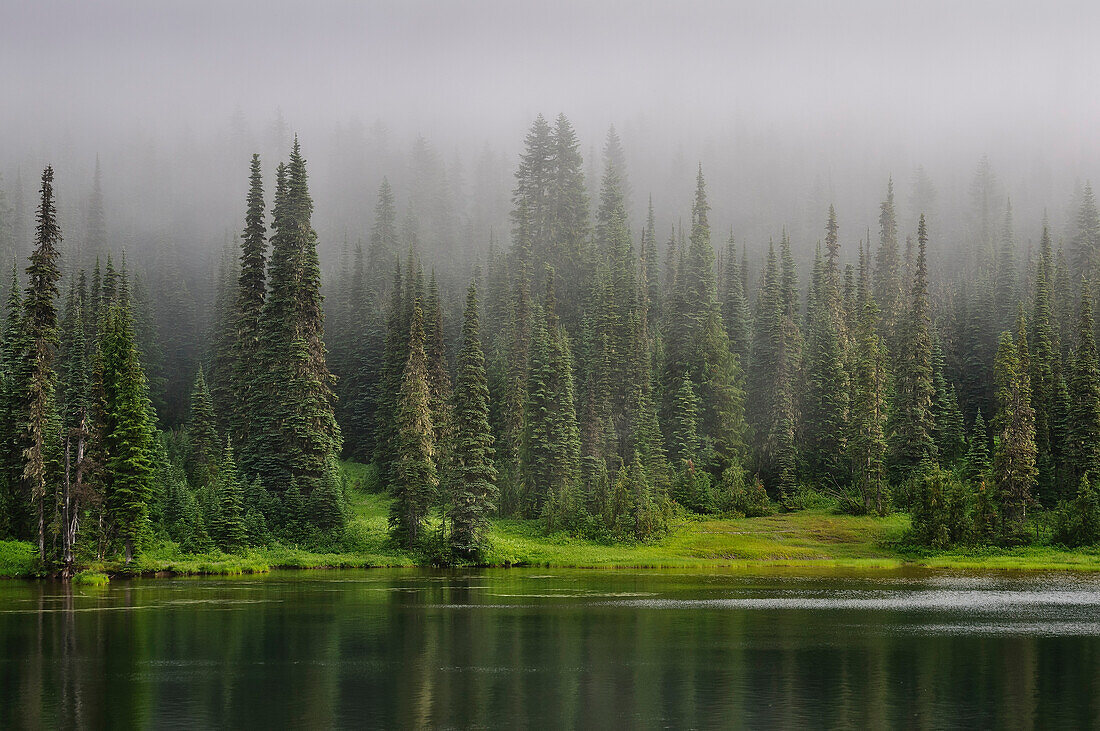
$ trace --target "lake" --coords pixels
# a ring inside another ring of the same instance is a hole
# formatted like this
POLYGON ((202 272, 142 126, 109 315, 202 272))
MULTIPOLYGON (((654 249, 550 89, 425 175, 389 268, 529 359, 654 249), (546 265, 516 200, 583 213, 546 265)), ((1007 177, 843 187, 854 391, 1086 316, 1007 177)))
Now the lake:
POLYGON ((969 574, 920 571, 668 571, 511 569, 458 571, 396 570, 274 572, 263 576, 122 580, 104 588, 70 587, 57 582, 0 581, 0 727, 375 727, 859 727, 1087 726, 1100 724, 1100 577, 1069 574, 969 574))

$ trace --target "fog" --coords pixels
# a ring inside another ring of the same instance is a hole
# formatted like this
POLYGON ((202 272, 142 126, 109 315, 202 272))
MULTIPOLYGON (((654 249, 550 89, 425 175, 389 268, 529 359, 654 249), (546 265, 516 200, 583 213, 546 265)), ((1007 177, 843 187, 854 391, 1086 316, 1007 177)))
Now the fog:
MULTIPOLYGON (((259 151, 269 174, 298 133, 309 164, 323 259, 330 267, 345 240, 366 238, 379 182, 388 175, 403 213, 427 178, 447 194, 456 242, 445 242, 452 264, 469 265, 493 235, 506 242, 512 177, 525 134, 536 114, 568 116, 579 132, 593 198, 606 129, 614 123, 625 148, 636 226, 651 194, 661 231, 688 216, 696 166, 701 162, 711 194, 712 224, 759 253, 786 225, 803 260, 813 251, 830 202, 836 204, 847 258, 870 227, 876 237, 877 208, 891 175, 896 182, 903 233, 913 234, 918 205, 930 209, 932 269, 943 271, 973 237, 971 183, 983 155, 997 179, 997 216, 1011 195, 1021 250, 1037 239, 1044 210, 1063 239, 1074 189, 1099 169, 1094 136, 1100 117, 1095 78, 1100 52, 1095 36, 1100 10, 1096 3, 810 2, 233 2, 9 2, 0 11, 1 126, 0 172, 8 206, 29 210, 38 173, 47 162, 55 165, 67 248, 81 241, 96 159, 100 161, 110 243, 141 266, 143 252, 170 250, 200 268, 212 266, 222 247, 241 228, 249 155, 259 151), (915 193, 917 167, 923 167, 936 196, 915 193)), ((26 214, 13 238, 16 252, 30 249, 26 214)), ((422 240, 427 260, 443 242, 422 240)))

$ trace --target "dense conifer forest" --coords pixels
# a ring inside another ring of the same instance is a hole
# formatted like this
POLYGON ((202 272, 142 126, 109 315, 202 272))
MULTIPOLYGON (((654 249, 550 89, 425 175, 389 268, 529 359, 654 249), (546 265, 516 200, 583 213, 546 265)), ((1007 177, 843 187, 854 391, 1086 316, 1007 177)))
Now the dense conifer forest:
POLYGON ((136 257, 112 239, 99 162, 77 237, 59 224, 54 168, 44 169, 33 206, 18 192, 0 203, 0 247, 10 259, 0 357, 0 537, 33 541, 44 565, 68 575, 87 561, 134 554, 170 541, 189 553, 279 544, 335 550, 345 546, 349 490, 387 493, 391 543, 443 563, 482 561, 495 517, 537 520, 543 529, 610 543, 654 541, 683 514, 761 516, 830 501, 852 515, 911 514, 910 542, 936 548, 1055 542, 1075 547, 1100 541, 1100 362, 1096 345, 1100 212, 1088 182, 1065 204, 1072 214, 1063 233, 1043 219, 1017 225, 1010 200, 984 157, 972 179, 963 240, 944 241, 935 216, 936 187, 920 169, 903 218, 890 176, 881 180, 877 230, 843 231, 843 209, 823 205, 814 243, 796 242, 780 220, 773 240, 745 242, 711 224, 715 207, 703 158, 683 210, 669 210, 631 183, 627 152, 614 128, 587 158, 569 118, 537 116, 528 130, 510 180, 507 208, 476 196, 457 213, 454 181, 423 137, 413 147, 415 183, 404 210, 386 177, 376 191, 356 190, 371 224, 320 247, 303 140, 294 139, 280 160, 254 155, 240 183, 239 218, 214 267, 184 267, 170 249, 145 248, 136 257), (363 484, 349 485, 339 461, 369 464, 363 484))

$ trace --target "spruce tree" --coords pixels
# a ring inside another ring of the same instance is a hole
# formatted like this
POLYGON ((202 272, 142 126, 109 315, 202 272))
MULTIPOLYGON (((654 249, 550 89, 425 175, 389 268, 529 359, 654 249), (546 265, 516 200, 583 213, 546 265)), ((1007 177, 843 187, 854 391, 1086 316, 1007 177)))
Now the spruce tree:
POLYGON ((1021 326, 1016 342, 1008 332, 1002 335, 995 364, 998 410, 994 425, 995 434, 993 462, 993 474, 1000 498, 1002 536, 1009 541, 1021 541, 1027 507, 1031 502, 1037 471, 1035 465, 1036 449, 1035 445, 1034 414, 1030 401, 1030 385, 1027 371, 1028 351, 1025 331, 1021 326))
POLYGON ((317 238, 311 224, 313 205, 309 192, 305 161, 296 138, 288 163, 277 182, 273 220, 272 251, 268 275, 269 289, 262 313, 259 402, 265 406, 253 419, 258 439, 257 472, 267 488, 285 491, 288 479, 295 478, 305 499, 329 478, 341 439, 335 419, 333 383, 326 361, 317 238))
MULTIPOLYGON (((885 358, 885 344, 877 332, 878 314, 874 299, 868 293, 864 298, 863 310, 854 334, 851 381, 852 393, 848 445, 852 479, 862 498, 865 510, 882 515, 887 507, 887 483, 884 468, 884 463, 887 447, 885 434, 887 415, 886 393, 888 376, 885 358)), ((861 277, 861 288, 867 290, 866 275, 861 277)))
POLYGON ((965 425, 954 387, 947 384, 944 356, 938 337, 933 337, 933 346, 932 355, 934 394, 932 411, 934 424, 934 440, 939 458, 944 465, 948 465, 961 456, 965 448, 965 425))
POLYGON ((923 215, 918 226, 918 240, 919 246, 907 311, 899 340, 900 347, 895 376, 896 397, 890 435, 892 465, 903 476, 923 461, 935 457, 934 428, 932 409, 935 392, 933 376, 931 328, 928 295, 926 255, 927 233, 923 215))
POLYGON ((769 246, 758 294, 753 324, 753 340, 747 391, 754 395, 748 402, 748 421, 752 430, 756 468, 769 488, 778 491, 793 488, 795 459, 794 426, 794 380, 797 369, 793 359, 791 331, 796 327, 783 303, 780 275, 774 246, 769 246))
POLYGON ((250 166, 250 182, 238 273, 236 308, 236 348, 233 360, 232 385, 233 401, 229 421, 244 475, 256 474, 259 459, 252 440, 252 423, 262 405, 259 388, 261 377, 257 370, 260 366, 262 321, 266 291, 267 248, 263 188, 259 155, 253 154, 250 166))
POLYGON ((3 514, 0 518, 6 536, 23 539, 30 537, 31 522, 27 509, 29 502, 25 497, 24 454, 27 444, 27 435, 24 429, 28 385, 27 370, 28 331, 23 328, 23 304, 19 289, 16 265, 13 259, 10 285, 7 298, 0 367, 2 391, 0 391, 0 445, 2 462, 3 514))
POLYGON ((726 264, 724 268, 724 290, 722 308, 722 314, 731 350, 738 355, 740 365, 743 371, 748 368, 748 361, 751 344, 751 316, 745 295, 743 283, 743 273, 736 259, 736 251, 733 235, 731 231, 726 251, 726 264))
POLYGON ((471 282, 468 290, 463 322, 463 343, 453 395, 453 421, 452 476, 449 482, 450 496, 450 547, 456 555, 466 560, 477 560, 485 551, 490 517, 495 508, 497 493, 494 460, 493 437, 489 427, 489 393, 480 336, 476 283, 471 282))
POLYGON ((971 482, 975 482, 992 473, 992 460, 989 449, 989 438, 987 426, 980 409, 976 415, 971 435, 969 441, 969 446, 966 458, 964 474, 971 482))
POLYGON ((1062 495, 1057 488, 1055 448, 1060 445, 1053 437, 1056 390, 1056 376, 1060 369, 1060 358, 1056 332, 1053 326, 1051 298, 1052 294, 1053 258, 1049 229, 1044 221, 1034 285, 1034 294, 1029 341, 1031 347, 1030 374, 1033 407, 1035 412, 1038 479, 1036 498, 1048 507, 1054 505, 1062 495))
POLYGON ((670 426, 671 442, 670 456, 677 468, 682 468, 683 464, 692 462, 696 459, 699 448, 698 423, 699 400, 695 393, 691 379, 685 374, 676 393, 670 426))
POLYGON ((806 338, 806 393, 803 403, 803 424, 806 441, 805 455, 810 474, 839 482, 846 471, 844 461, 848 431, 849 399, 850 395, 848 375, 845 365, 844 327, 841 311, 837 263, 839 247, 835 212, 831 206, 826 227, 827 256, 822 263, 819 255, 811 290, 812 295, 808 316, 808 334, 806 338))
POLYGON ((374 220, 368 249, 366 273, 369 280, 369 291, 380 302, 386 294, 386 269, 399 253, 395 201, 394 194, 387 178, 384 177, 379 189, 378 198, 374 211, 374 220))
POLYGON ((436 466, 441 475, 445 472, 446 454, 451 441, 451 402, 452 390, 445 349, 443 317, 443 312, 436 275, 433 269, 430 277, 424 311, 425 325, 425 348, 433 430, 433 440, 436 447, 436 466))
POLYGON ((243 490, 234 459, 231 439, 227 439, 223 454, 218 467, 218 476, 216 490, 217 510, 209 528, 209 532, 216 545, 224 551, 230 552, 245 545, 248 539, 244 521, 244 513, 243 490))
POLYGON ((54 353, 59 343, 57 305, 61 235, 53 192, 53 168, 48 166, 43 172, 40 190, 40 203, 36 219, 35 244, 27 270, 28 284, 23 302, 24 310, 23 324, 29 349, 25 353, 29 389, 26 396, 25 414, 28 443, 23 455, 25 463, 23 476, 30 488, 30 499, 37 516, 37 538, 40 557, 46 562, 47 505, 51 502, 47 492, 48 472, 51 449, 56 452, 56 434, 51 428, 51 420, 56 419, 54 353))
POLYGON ((644 280, 641 284, 644 288, 646 295, 647 320, 646 325, 649 332, 655 332, 662 316, 664 308, 656 235, 656 228, 652 197, 650 195, 647 217, 642 239, 641 254, 644 272, 644 280))
POLYGON ((408 359, 409 332, 411 324, 405 304, 405 285, 399 260, 395 257, 395 263, 387 321, 380 390, 377 402, 378 414, 376 445, 377 451, 375 458, 378 465, 381 480, 384 485, 391 486, 395 480, 397 432, 397 415, 404 369, 408 359))
POLYGON ((701 165, 697 174, 690 242, 683 265, 677 272, 677 282, 664 335, 666 361, 663 380, 666 400, 665 411, 670 414, 674 405, 671 400, 679 389, 684 374, 691 378, 700 401, 700 435, 719 457, 730 460, 741 450, 744 428, 744 394, 741 383, 742 375, 737 359, 731 351, 718 300, 708 216, 709 206, 701 165))
POLYGON ((409 335, 409 353, 403 374, 396 418, 397 434, 397 448, 392 490, 394 497, 389 520, 391 533, 398 543, 408 548, 416 546, 422 540, 426 521, 435 497, 437 475, 434 458, 436 448, 431 417, 431 392, 428 377, 423 312, 419 305, 414 305, 409 335))
POLYGON ((106 514, 110 534, 122 542, 126 563, 132 560, 136 549, 148 528, 148 516, 154 476, 154 416, 148 396, 147 386, 134 341, 132 313, 126 304, 117 301, 109 307, 103 323, 99 344, 97 380, 102 399, 101 416, 97 429, 100 435, 99 457, 103 465, 102 479, 106 514))
POLYGON ((1067 485, 1079 484, 1082 479, 1095 480, 1100 473, 1100 367, 1093 327, 1093 315, 1088 280, 1084 280, 1081 287, 1076 344, 1067 381, 1068 405, 1065 452, 1067 485))
POLYGON ((888 180, 887 196, 880 206, 879 224, 880 228, 879 247, 875 255, 874 286, 873 293, 880 310, 880 332, 890 345, 891 336, 896 335, 898 326, 903 318, 901 305, 903 288, 900 271, 901 261, 898 240, 898 231, 892 178, 888 180))
POLYGON ((209 477, 211 468, 216 465, 218 446, 220 439, 218 435, 215 420, 215 412, 211 394, 207 386, 202 368, 200 366, 191 393, 191 408, 188 426, 188 435, 191 451, 191 459, 194 475, 202 481, 209 477))
POLYGON ((1100 257, 1100 214, 1090 182, 1086 182, 1080 201, 1075 223, 1075 228, 1071 243, 1074 268, 1078 275, 1092 279, 1094 271, 1100 257))
MULTIPOLYGON (((210 327, 210 369, 207 376, 207 381, 215 411, 217 427, 221 432, 229 434, 234 396, 233 382, 238 338, 238 318, 236 312, 238 280, 237 264, 231 247, 227 244, 223 251, 219 264, 213 312, 213 321, 210 327)), ((143 334, 137 324, 137 312, 135 312, 135 329, 139 339, 139 349, 144 350, 140 340, 143 334)), ((136 303, 135 311, 145 309, 136 303)), ((150 370, 146 366, 147 376, 150 370)))

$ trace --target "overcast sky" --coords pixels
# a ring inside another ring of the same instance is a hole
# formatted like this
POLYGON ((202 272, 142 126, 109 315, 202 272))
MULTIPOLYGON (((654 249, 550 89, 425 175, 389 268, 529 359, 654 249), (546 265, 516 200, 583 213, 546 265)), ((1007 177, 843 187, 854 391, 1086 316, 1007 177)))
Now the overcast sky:
MULTIPOLYGON (((828 202, 836 201, 850 233, 872 225, 887 175, 908 184, 917 164, 932 171, 943 208, 965 206, 966 187, 978 159, 987 153, 1030 229, 1049 206, 1058 218, 1075 182, 1096 176, 1100 122, 1100 2, 779 1, 729 2, 317 1, 0 1, 0 173, 35 169, 53 160, 69 163, 58 175, 82 199, 96 154, 107 156, 108 193, 136 208, 149 178, 139 178, 138 151, 155 147, 173 163, 177 188, 165 187, 156 202, 168 217, 189 206, 194 220, 216 231, 233 230, 248 157, 239 150, 227 161, 224 142, 236 114, 259 136, 279 111, 303 138, 322 192, 347 188, 338 128, 383 120, 401 152, 422 132, 448 160, 461 158, 469 170, 485 144, 493 146, 509 171, 534 114, 566 112, 579 129, 586 158, 599 148, 609 122, 621 129, 639 195, 658 191, 659 216, 675 221, 689 198, 695 161, 704 160, 720 201, 715 217, 761 240, 801 216, 809 247, 828 202)), ((348 195, 353 201, 370 201, 380 175, 401 176, 390 168, 373 170, 348 195)), ((333 192, 318 213, 337 232, 350 224, 327 216, 337 208, 333 192)))
POLYGON ((74 2, 6 0, 0 24, 0 56, 6 87, 3 117, 8 126, 62 120, 70 124, 115 124, 136 119, 160 125, 187 124, 197 128, 224 121, 236 109, 265 114, 277 107, 303 123, 348 118, 412 120, 427 127, 456 123, 506 128, 540 110, 571 110, 574 116, 612 119, 628 110, 679 122, 738 116, 827 130, 844 123, 894 122, 904 134, 930 136, 1027 130, 1046 139, 1093 129, 1098 121, 1099 3, 999 2, 533 2, 201 1, 74 2))

